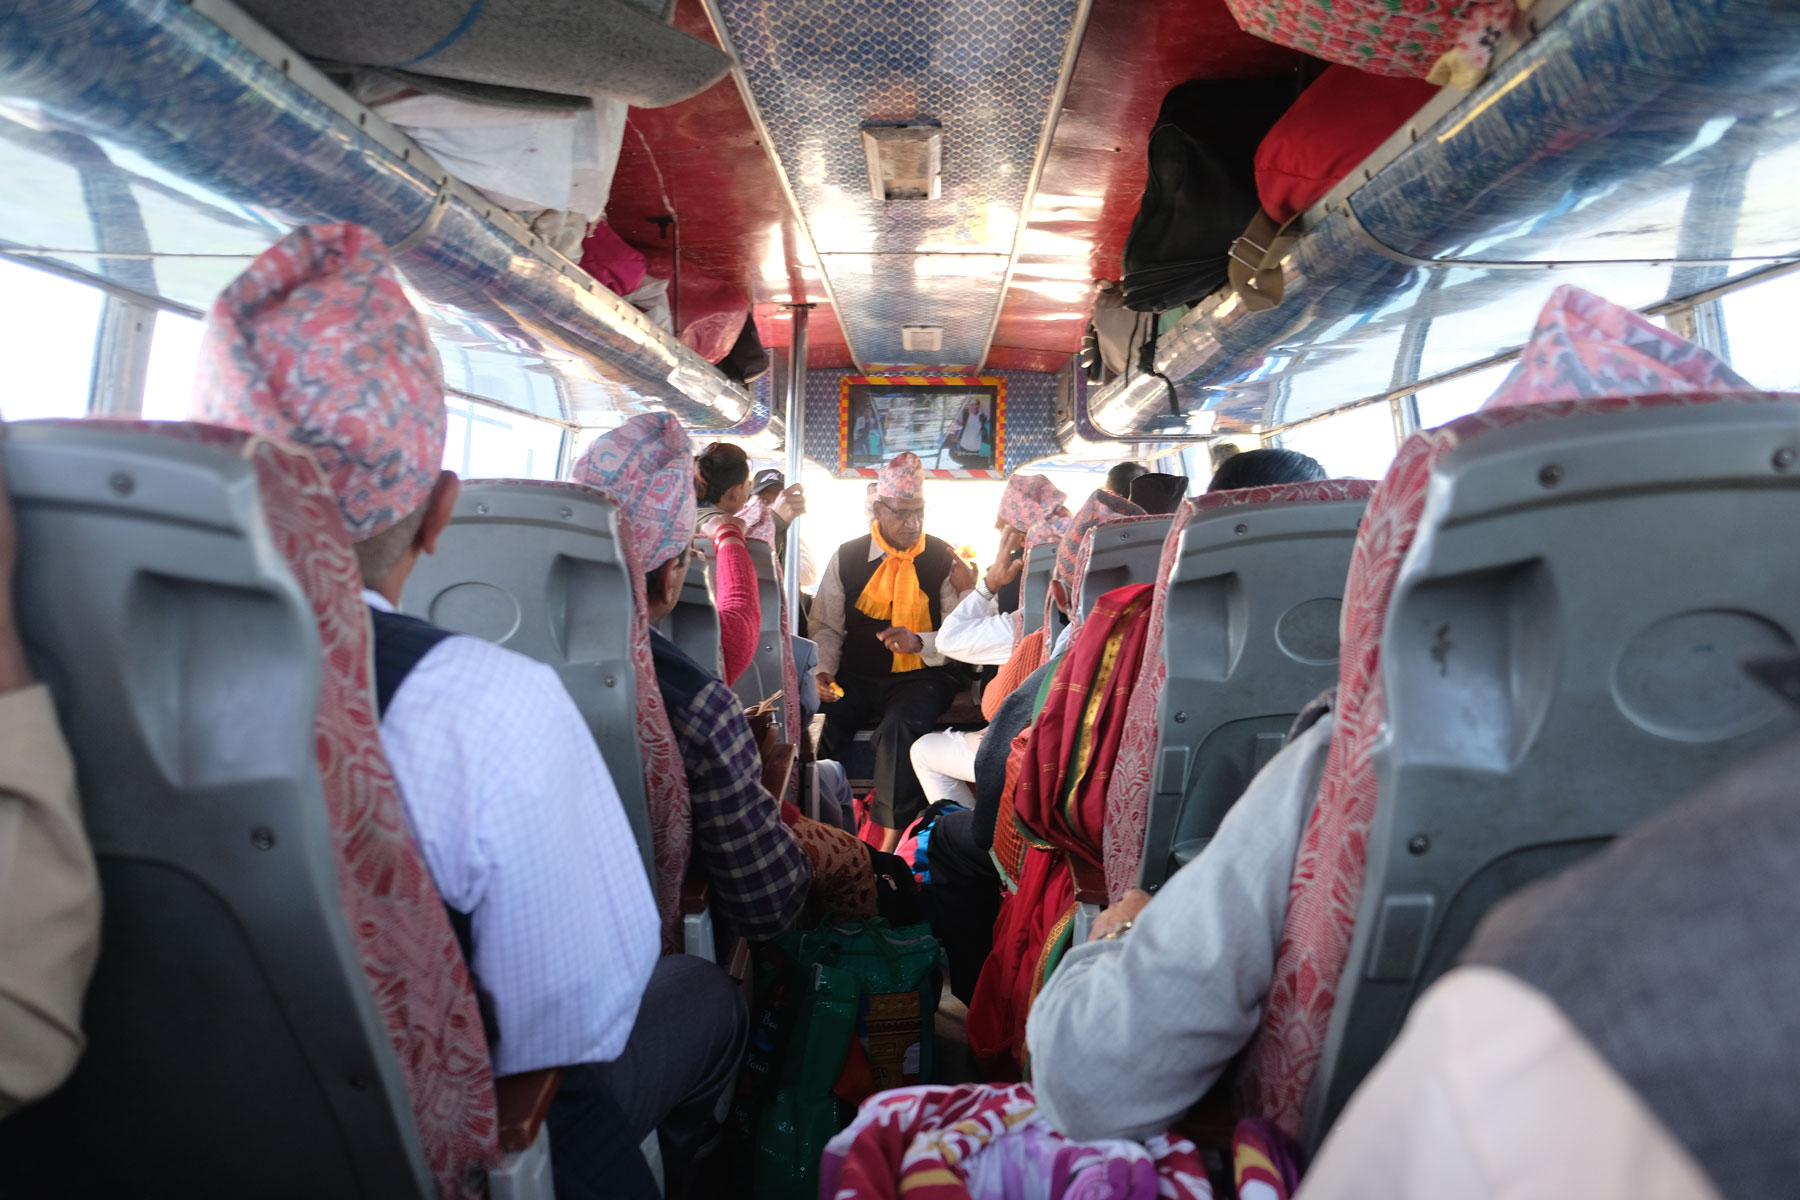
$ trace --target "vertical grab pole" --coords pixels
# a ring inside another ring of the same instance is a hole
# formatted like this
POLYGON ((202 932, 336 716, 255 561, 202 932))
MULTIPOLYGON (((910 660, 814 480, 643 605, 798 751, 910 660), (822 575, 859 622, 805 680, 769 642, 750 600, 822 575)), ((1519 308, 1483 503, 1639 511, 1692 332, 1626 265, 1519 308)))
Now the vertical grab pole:
MULTIPOLYGON (((808 321, 811 304, 797 304, 792 307, 792 329, 785 422, 786 460, 786 479, 789 486, 799 482, 803 456, 804 410, 807 369, 808 321)), ((800 518, 789 524, 785 552, 783 577, 787 608, 790 615, 798 613, 799 597, 800 518)))

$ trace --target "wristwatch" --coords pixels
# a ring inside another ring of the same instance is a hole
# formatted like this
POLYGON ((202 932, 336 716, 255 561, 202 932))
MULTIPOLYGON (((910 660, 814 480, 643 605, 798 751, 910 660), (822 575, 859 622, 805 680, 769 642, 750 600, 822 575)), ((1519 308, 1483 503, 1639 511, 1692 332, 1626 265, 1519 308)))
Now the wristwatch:
POLYGON ((978 578, 977 582, 974 589, 984 600, 990 600, 994 599, 994 593, 988 589, 985 583, 985 578, 978 578))

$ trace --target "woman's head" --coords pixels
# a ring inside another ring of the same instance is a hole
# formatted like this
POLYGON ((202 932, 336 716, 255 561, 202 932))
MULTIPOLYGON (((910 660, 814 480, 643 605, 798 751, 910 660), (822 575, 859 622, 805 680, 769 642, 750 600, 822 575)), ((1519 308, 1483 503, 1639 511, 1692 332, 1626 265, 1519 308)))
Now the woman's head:
POLYGON ((734 515, 748 501, 750 492, 750 463, 746 453, 741 447, 728 443, 716 442, 709 445, 695 460, 695 491, 698 504, 714 506, 729 515, 734 515))
POLYGON ((1211 492, 1317 481, 1328 478, 1328 474, 1318 461, 1297 451, 1282 449, 1257 449, 1236 454, 1226 459, 1215 473, 1207 490, 1211 492))

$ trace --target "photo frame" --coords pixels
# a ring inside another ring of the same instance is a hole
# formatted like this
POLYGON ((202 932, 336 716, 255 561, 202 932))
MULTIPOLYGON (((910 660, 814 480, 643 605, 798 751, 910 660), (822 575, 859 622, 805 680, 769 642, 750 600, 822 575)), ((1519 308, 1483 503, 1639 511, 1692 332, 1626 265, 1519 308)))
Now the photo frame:
POLYGON ((927 479, 1001 479, 1004 467, 1006 382, 999 376, 843 376, 840 387, 838 476, 875 478, 880 467, 900 452, 911 450, 922 459, 927 479))

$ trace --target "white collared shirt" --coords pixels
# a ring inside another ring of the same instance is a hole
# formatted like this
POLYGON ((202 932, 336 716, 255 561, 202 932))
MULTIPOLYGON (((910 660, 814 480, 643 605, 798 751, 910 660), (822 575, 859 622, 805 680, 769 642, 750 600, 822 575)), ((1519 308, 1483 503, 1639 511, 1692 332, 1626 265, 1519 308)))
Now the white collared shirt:
POLYGON ((971 592, 945 617, 936 637, 936 647, 941 654, 974 665, 1002 665, 1009 659, 1014 649, 1014 613, 999 614, 997 598, 977 590, 971 592))
MULTIPOLYGON (((583 717, 551 667, 477 638, 453 635, 434 646, 404 679, 381 721, 381 735, 413 832, 445 903, 472 916, 475 974, 494 1002, 500 1033, 493 1060, 496 1076, 548 1067, 614 1060, 624 1047, 661 945, 658 916, 633 830, 583 717)), ((363 598, 372 608, 395 611, 383 596, 366 590, 363 598)))

